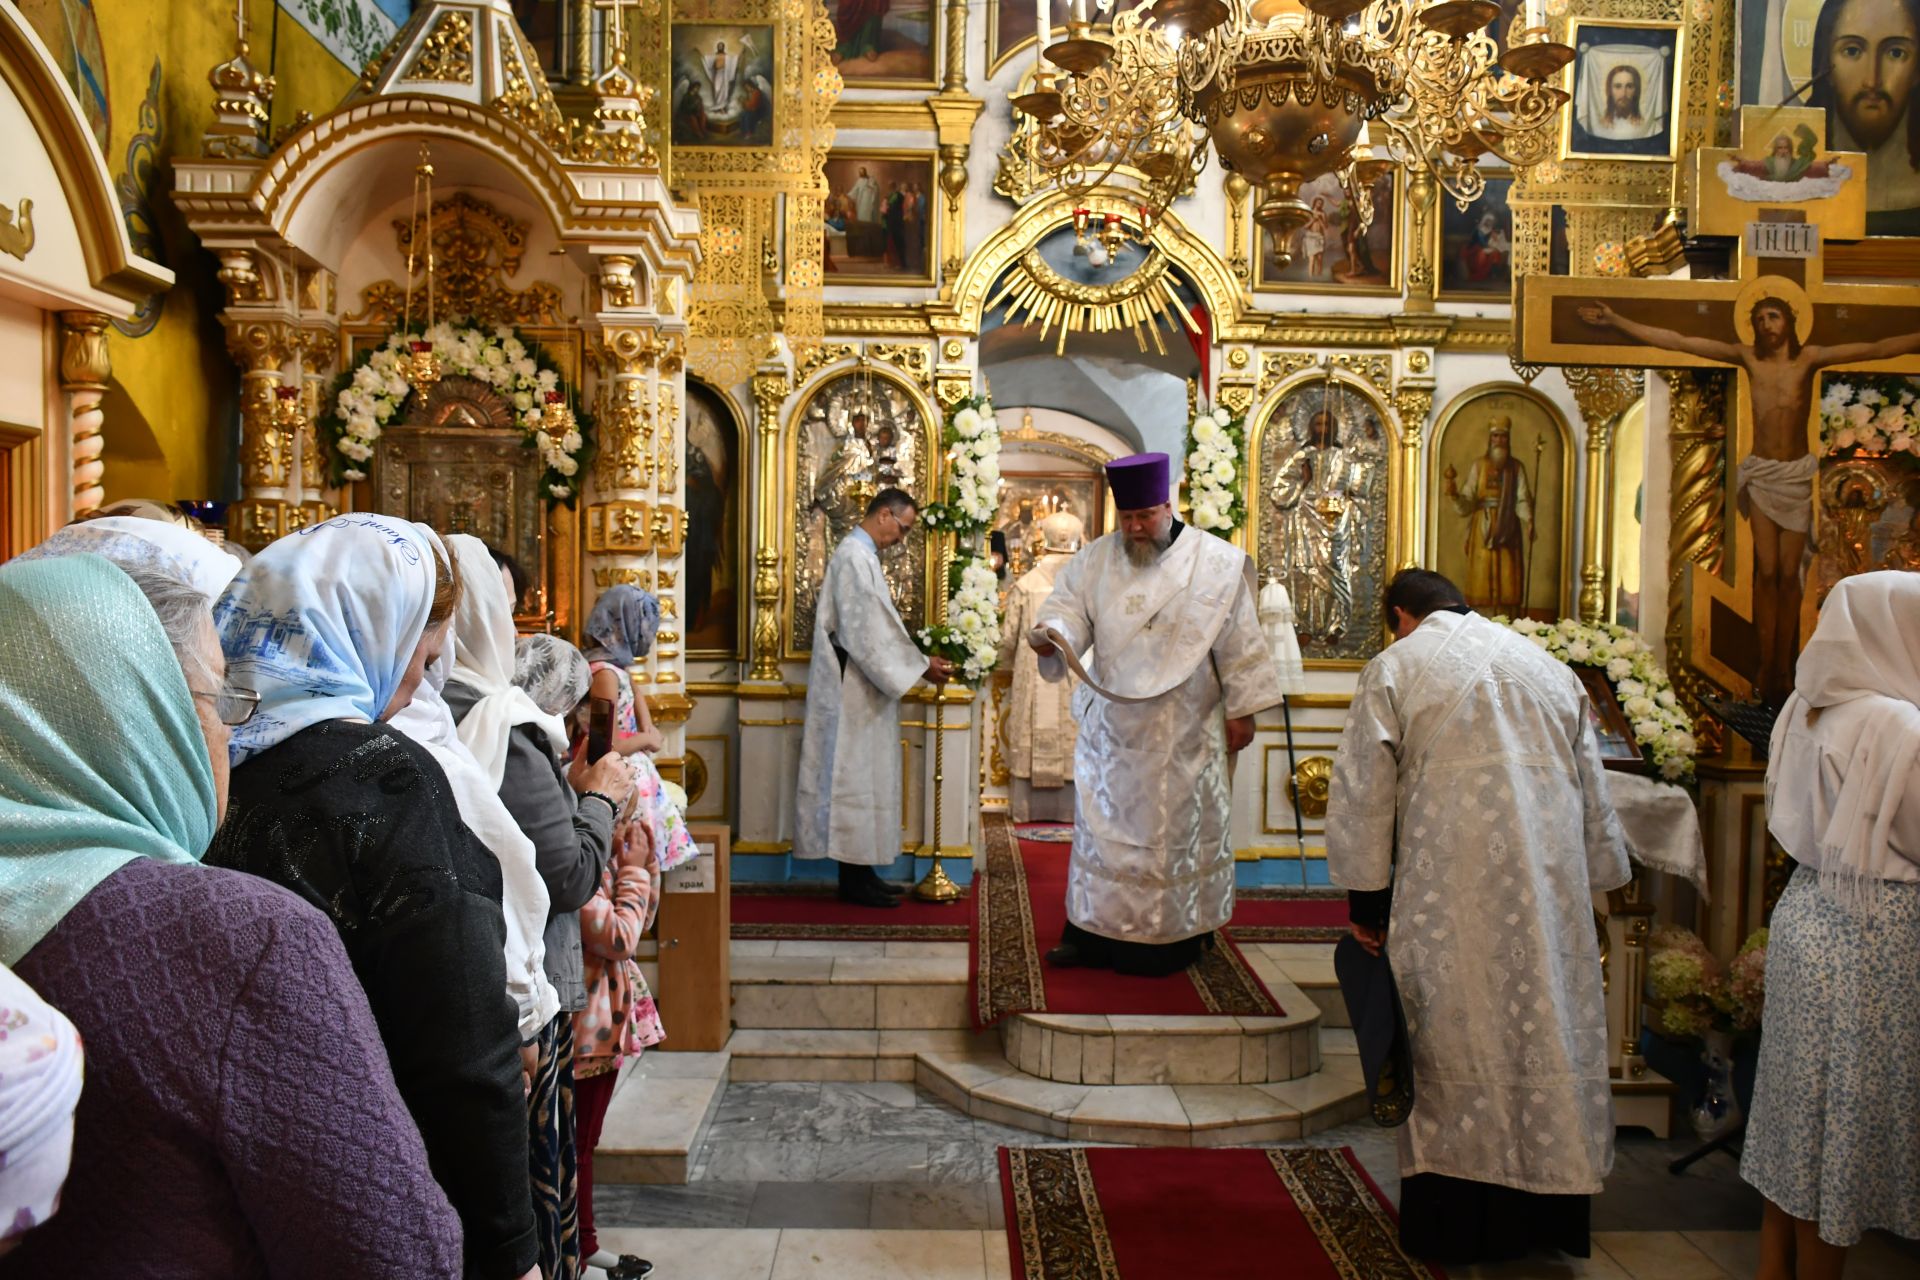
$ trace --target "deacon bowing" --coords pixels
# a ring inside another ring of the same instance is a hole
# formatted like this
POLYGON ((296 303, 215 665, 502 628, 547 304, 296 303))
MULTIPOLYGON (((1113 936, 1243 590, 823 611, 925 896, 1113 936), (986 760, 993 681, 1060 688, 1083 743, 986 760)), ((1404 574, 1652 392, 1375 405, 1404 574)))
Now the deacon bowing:
POLYGON ((1030 638, 1046 680, 1064 680, 1069 665, 1048 634, 1057 635, 1074 654, 1097 654, 1074 703, 1080 726, 1074 761, 1076 801, 1063 940, 1046 958, 1055 965, 1112 967, 1124 973, 1161 976, 1192 964, 1232 912, 1234 864, 1229 838, 1230 756, 1252 741, 1254 713, 1280 702, 1279 678, 1258 623, 1251 561, 1227 541, 1177 522, 1170 500, 1170 463, 1163 453, 1117 459, 1106 468, 1120 527, 1089 545, 1062 568, 1030 638))
POLYGON ((1354 935, 1372 952, 1385 945, 1407 1020, 1414 1094, 1411 1118, 1400 1130, 1401 1244, 1408 1253, 1451 1264, 1516 1258, 1538 1247, 1589 1256, 1589 1201, 1611 1169, 1613 1133, 1602 969, 1591 904, 1593 891, 1617 888, 1630 879, 1625 841, 1604 780, 1584 689, 1567 667, 1519 635, 1469 611, 1457 586, 1436 573, 1409 568, 1394 577, 1384 599, 1396 641, 1361 672, 1334 765, 1326 827, 1330 878, 1349 889, 1354 935))
POLYGON ((917 520, 917 503, 901 489, 885 488, 869 501, 864 519, 839 544, 830 559, 817 604, 799 770, 793 852, 800 859, 834 858, 839 864, 840 899, 868 907, 897 907, 896 889, 880 879, 874 867, 890 865, 901 855, 901 768, 897 703, 920 678, 943 685, 952 673, 949 662, 920 652, 895 609, 878 553, 903 541, 917 520))

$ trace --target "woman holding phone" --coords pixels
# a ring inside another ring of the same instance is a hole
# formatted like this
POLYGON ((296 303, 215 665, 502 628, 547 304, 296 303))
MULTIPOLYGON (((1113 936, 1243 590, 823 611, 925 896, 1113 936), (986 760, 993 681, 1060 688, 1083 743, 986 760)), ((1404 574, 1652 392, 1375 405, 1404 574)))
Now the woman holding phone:
POLYGON ((579 913, 600 885, 612 845, 613 830, 634 789, 632 773, 616 753, 592 761, 583 749, 563 765, 569 734, 562 719, 543 710, 514 682, 515 634, 508 590, 479 539, 457 534, 447 539, 457 558, 462 591, 453 626, 454 667, 442 695, 457 722, 457 733, 499 793, 501 800, 534 847, 536 868, 548 891, 549 909, 544 937, 547 975, 559 997, 560 1011, 540 1034, 529 1112, 533 1187, 545 1274, 578 1275, 576 1219, 577 1173, 574 1127, 572 1014, 586 1004, 579 913))

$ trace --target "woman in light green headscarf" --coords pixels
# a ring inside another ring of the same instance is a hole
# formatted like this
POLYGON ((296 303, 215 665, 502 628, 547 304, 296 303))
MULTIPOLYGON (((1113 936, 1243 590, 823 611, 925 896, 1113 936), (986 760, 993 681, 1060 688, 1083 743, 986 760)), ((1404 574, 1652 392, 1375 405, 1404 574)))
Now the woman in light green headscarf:
POLYGON ((216 830, 216 780, 207 737, 176 653, 148 601, 126 572, 91 554, 0 565, 0 653, 7 657, 0 679, 0 962, 13 966, 100 882, 138 856, 178 863, 198 862, 216 830))

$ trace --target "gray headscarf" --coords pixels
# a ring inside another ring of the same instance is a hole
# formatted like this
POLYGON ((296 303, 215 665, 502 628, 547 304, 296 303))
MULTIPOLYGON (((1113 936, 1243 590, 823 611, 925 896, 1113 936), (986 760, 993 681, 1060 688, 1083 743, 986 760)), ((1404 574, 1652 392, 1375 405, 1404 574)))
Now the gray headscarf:
POLYGON ((628 584, 620 584, 609 589, 600 596, 588 618, 584 630, 588 654, 626 668, 651 651, 660 620, 660 602, 650 593, 628 584))
POLYGON ((565 718, 587 694, 591 678, 587 660, 575 646, 556 636, 539 633, 520 638, 516 645, 514 683, 527 693, 544 713, 565 718))

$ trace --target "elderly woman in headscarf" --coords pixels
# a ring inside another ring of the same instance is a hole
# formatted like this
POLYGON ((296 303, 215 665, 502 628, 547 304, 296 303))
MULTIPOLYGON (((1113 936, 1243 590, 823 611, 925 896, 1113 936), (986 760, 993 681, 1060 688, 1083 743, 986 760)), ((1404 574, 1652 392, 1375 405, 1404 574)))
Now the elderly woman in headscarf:
MULTIPOLYGON (((227 798, 228 727, 253 711, 249 691, 228 684, 203 587, 218 590, 239 566, 201 537, 144 520, 122 530, 76 525, 0 571, 0 847, 0 960, 70 1018, 84 1038, 88 1063, 72 1130, 72 1168, 52 1220, 23 1236, 6 1269, 29 1275, 114 1274, 132 1264, 145 1273, 239 1277, 349 1275, 389 1278, 459 1275, 460 1227, 398 1093, 376 1025, 338 937, 321 912, 258 878, 198 865, 227 798)), ((3 1215, 45 1217, 52 1189, 21 1197, 3 1175, 43 1173, 51 1136, 35 1128, 13 1129, 10 1107, 1 1122, 3 1215)), ((11 1102, 16 1077, 0 1062, 0 1096, 11 1102)), ((42 1065, 72 1066, 64 1048, 42 1065)))
POLYGON ((456 721, 459 736, 535 850, 535 865, 548 890, 549 908, 544 934, 546 973, 559 995, 560 1011, 540 1034, 532 1092, 530 1148, 543 1265, 548 1275, 578 1275, 577 1194, 571 1015, 584 1001, 578 911, 597 887, 611 848, 614 826, 633 789, 631 774, 614 754, 590 763, 582 752, 564 769, 558 760, 569 742, 566 727, 558 717, 547 714, 513 683, 515 658, 512 604, 501 576, 480 540, 456 533, 447 540, 459 563, 462 591, 453 629, 454 665, 443 695, 456 721))
POLYGON ((413 524, 376 514, 339 516, 279 540, 261 552, 221 600, 215 615, 231 673, 260 693, 260 710, 232 736, 232 809, 207 860, 283 884, 328 914, 340 934, 381 1030, 399 1087, 465 1232, 465 1275, 478 1280, 537 1274, 538 1253, 529 1181, 524 1096, 515 1004, 507 995, 501 867, 464 824, 444 771, 428 751, 384 722, 407 705, 444 640, 459 597, 459 581, 441 550, 413 524))
MULTIPOLYGON (((586 1263, 621 1278, 644 1276, 651 1267, 641 1259, 600 1250, 592 1212, 592 1159, 622 1064, 665 1038, 655 1003, 634 956, 658 906, 662 873, 698 854, 683 818, 649 757, 640 753, 623 758, 635 777, 635 819, 616 829, 613 854, 594 895, 579 911, 583 966, 584 1003, 572 1014, 579 1183, 579 1236, 586 1263)), ((561 638, 539 633, 519 640, 514 680, 543 711, 571 724, 590 687, 588 663, 579 650, 561 638)))
POLYGON ((625 583, 607 589, 597 600, 584 626, 584 652, 591 673, 590 696, 612 702, 615 710, 613 746, 620 754, 655 753, 664 746, 665 738, 654 726, 645 700, 635 698, 628 670, 651 650, 660 623, 660 602, 650 593, 625 583))
POLYGON ((1920 1237, 1920 911, 1920 574, 1888 570, 1843 579, 1828 597, 1797 666, 1796 686, 1773 729, 1766 778, 1769 831, 1799 864, 1772 917, 1767 951, 1764 1025, 1754 1098, 1741 1165, 1741 1175, 1767 1198, 1761 1238, 1763 1280, 1840 1276, 1847 1249, 1871 1228, 1920 1237))

